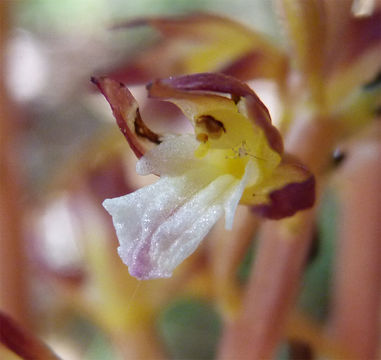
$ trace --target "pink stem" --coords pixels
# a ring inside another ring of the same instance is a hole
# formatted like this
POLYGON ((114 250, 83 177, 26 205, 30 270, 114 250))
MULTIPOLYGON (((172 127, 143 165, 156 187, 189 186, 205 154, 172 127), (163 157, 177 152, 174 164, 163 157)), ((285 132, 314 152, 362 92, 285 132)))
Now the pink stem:
POLYGON ((279 226, 272 221, 266 222, 262 228, 257 258, 243 303, 243 310, 237 322, 229 328, 222 343, 220 359, 269 359, 274 355, 274 351, 283 332, 289 310, 292 304, 299 283, 299 279, 309 246, 309 240, 312 234, 313 211, 303 213, 303 228, 295 234, 284 237, 286 229, 279 226))
POLYGON ((378 344, 380 333, 381 274, 381 200, 380 196, 381 156, 381 145, 376 143, 366 143, 355 147, 349 153, 350 157, 339 175, 340 217, 336 270, 334 282, 332 325, 332 332, 336 339, 359 359, 377 359, 378 344))
POLYGON ((15 321, 0 311, 0 343, 24 360, 59 360, 59 358, 39 339, 19 326, 15 321))
POLYGON ((8 7, 10 3, 3 0, 0 4, 0 80, 0 124, 0 243, 0 307, 5 311, 24 325, 27 323, 26 297, 25 290, 26 290, 24 273, 25 265, 25 261, 22 246, 22 233, 21 229, 23 209, 20 200, 20 191, 19 182, 20 178, 18 168, 19 163, 16 157, 15 116, 15 112, 7 95, 4 80, 6 71, 5 66, 6 45, 8 31, 8 7))
POLYGON ((237 210, 233 229, 227 232, 225 228, 225 223, 223 219, 217 224, 211 233, 208 238, 210 247, 208 254, 210 258, 212 269, 214 289, 216 294, 216 298, 222 311, 223 315, 228 316, 235 311, 240 293, 236 281, 236 270, 243 258, 252 241, 259 222, 258 218, 252 213, 248 207, 240 206, 237 210))
MULTIPOLYGON (((314 223, 314 210, 298 213, 291 219, 287 219, 276 222, 264 222, 260 238, 260 244, 257 254, 257 260, 250 278, 242 311, 235 323, 228 324, 220 346, 220 359, 238 358, 243 359, 268 359, 273 357, 283 334, 288 315, 294 301, 299 286, 304 264, 312 236, 314 223)), ((292 128, 286 144, 287 151, 298 156, 317 175, 323 173, 327 166, 331 151, 337 135, 337 131, 332 122, 321 119, 316 119, 312 121, 302 121, 292 128)))

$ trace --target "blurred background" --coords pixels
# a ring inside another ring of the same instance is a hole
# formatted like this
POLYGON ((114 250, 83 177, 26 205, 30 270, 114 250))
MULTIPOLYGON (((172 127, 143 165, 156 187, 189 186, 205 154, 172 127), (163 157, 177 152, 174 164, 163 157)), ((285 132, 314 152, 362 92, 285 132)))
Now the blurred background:
MULTIPOLYGON (((213 276, 211 245, 207 242, 179 268, 171 279, 140 282, 131 277, 115 251, 118 245, 110 218, 101 205, 103 199, 126 194, 152 181, 155 177, 141 178, 135 174, 135 157, 120 134, 107 103, 90 82, 90 76, 107 74, 138 56, 158 39, 158 32, 148 27, 112 29, 115 24, 144 16, 187 14, 202 11, 229 16, 258 31, 275 46, 284 47, 284 35, 270 0, 193 0, 64 0, 2 0, 0 6, 0 155, 1 159, 0 218, 0 308, 21 326, 39 337, 63 359, 214 359, 224 323, 230 315, 219 299, 213 276)), ((337 199, 331 192, 325 192, 317 212, 317 231, 319 235, 319 257, 310 252, 315 262, 306 272, 298 304, 318 324, 324 323, 328 312, 336 233, 337 199)), ((145 88, 133 83, 132 90, 142 106, 143 117, 148 119, 159 113, 155 128, 182 131, 185 122, 173 122, 177 114, 172 107, 145 101, 145 88)), ((240 261, 233 270, 239 298, 248 278, 255 250, 254 229, 247 237, 240 261)), ((281 106, 272 80, 251 83, 268 107, 276 124, 280 117, 281 106)), ((286 340, 278 348, 277 359, 297 358, 291 352, 299 351, 303 358, 313 358, 308 346, 302 343, 296 344, 286 340)), ((0 358, 5 359, 19 358, 0 344, 0 358)), ((218 228, 214 234, 224 232, 218 228)))

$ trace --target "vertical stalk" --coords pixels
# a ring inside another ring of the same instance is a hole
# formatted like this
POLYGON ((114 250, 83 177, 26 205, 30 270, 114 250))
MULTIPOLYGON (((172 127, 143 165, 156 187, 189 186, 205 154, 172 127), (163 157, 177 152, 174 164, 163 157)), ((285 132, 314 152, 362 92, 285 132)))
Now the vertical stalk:
MULTIPOLYGON (((314 209, 297 214, 291 219, 285 219, 277 222, 271 221, 265 222, 261 230, 259 246, 243 304, 243 308, 237 320, 233 324, 228 324, 220 347, 220 359, 227 359, 236 358, 243 359, 271 359, 274 355, 285 329, 287 318, 294 302, 300 281, 313 232, 314 222, 314 209)), ((298 123, 292 128, 286 143, 286 148, 289 152, 298 156, 317 175, 322 174, 327 165, 337 134, 334 123, 323 119, 315 119, 311 121, 298 123)))
POLYGON ((210 249, 209 254, 212 270, 214 289, 218 306, 225 317, 229 320, 236 312, 240 301, 241 293, 237 285, 236 276, 236 270, 239 264, 250 245, 260 220, 246 207, 241 206, 237 208, 234 226, 231 231, 226 231, 225 226, 225 221, 221 219, 208 237, 210 249))
POLYGON ((16 147, 17 145, 15 119, 15 113, 5 87, 4 81, 6 70, 5 62, 6 50, 6 43, 8 39, 9 19, 9 1, 0 1, 0 8, 0 305, 1 309, 10 315, 24 326, 27 322, 27 314, 25 301, 26 297, 26 290, 24 274, 25 265, 22 242, 22 231, 23 209, 21 204, 20 179, 16 147))
POLYGON ((287 229, 283 227, 281 222, 268 221, 262 226, 257 256, 243 303, 243 309, 237 322, 232 325, 227 331, 222 348, 221 359, 230 359, 234 358, 245 359, 271 359, 283 333, 289 311, 293 303, 299 284, 300 277, 312 235, 313 211, 309 211, 298 217, 303 223, 303 227, 296 233, 287 235, 287 229))
POLYGON ((340 212, 338 244, 338 252, 333 291, 332 332, 333 337, 353 353, 354 357, 360 359, 376 359, 380 334, 381 274, 381 216, 380 187, 381 165, 380 161, 381 149, 380 144, 368 142, 350 149, 349 158, 338 176, 338 191, 340 198, 340 212))

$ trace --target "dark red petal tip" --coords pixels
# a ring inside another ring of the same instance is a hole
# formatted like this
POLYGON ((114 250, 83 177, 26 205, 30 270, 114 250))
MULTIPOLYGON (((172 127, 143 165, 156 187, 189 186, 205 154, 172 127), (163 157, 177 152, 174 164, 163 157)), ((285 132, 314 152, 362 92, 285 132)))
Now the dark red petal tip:
POLYGON ((258 205, 252 207, 252 211, 261 216, 270 219, 277 220, 294 215, 298 211, 312 207, 315 202, 315 177, 312 175, 302 183, 292 183, 287 185, 281 189, 276 190, 269 194, 270 200, 269 204, 258 205))

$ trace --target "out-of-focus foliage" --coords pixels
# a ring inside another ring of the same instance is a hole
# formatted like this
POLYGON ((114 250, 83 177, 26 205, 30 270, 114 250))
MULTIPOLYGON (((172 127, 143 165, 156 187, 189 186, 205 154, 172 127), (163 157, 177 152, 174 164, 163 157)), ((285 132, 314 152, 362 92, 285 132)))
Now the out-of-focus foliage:
POLYGON ((213 359, 216 353, 217 345, 221 332, 221 321, 218 315, 211 305, 199 300, 190 298, 184 299, 176 300, 168 305, 163 310, 158 319, 158 325, 159 332, 171 357, 175 359, 213 359))
POLYGON ((327 192, 323 198, 319 211, 316 236, 314 245, 316 253, 312 254, 312 258, 307 267, 304 277, 299 302, 299 306, 306 312, 318 320, 322 321, 328 314, 330 302, 330 295, 332 287, 333 267, 333 261, 335 254, 335 240, 337 237, 338 206, 334 191, 327 192))

